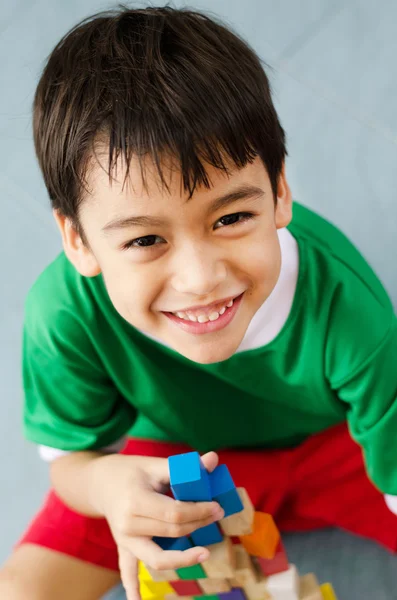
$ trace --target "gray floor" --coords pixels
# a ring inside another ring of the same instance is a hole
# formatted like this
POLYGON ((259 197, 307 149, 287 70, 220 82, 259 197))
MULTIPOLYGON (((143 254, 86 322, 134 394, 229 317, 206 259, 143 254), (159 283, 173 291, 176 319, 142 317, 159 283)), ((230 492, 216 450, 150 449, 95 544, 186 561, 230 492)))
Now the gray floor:
MULTIPOLYGON (((191 6, 213 11, 239 31, 274 69, 270 73, 278 110, 288 135, 289 158, 286 169, 295 198, 330 218, 350 235, 378 272, 397 304, 396 250, 397 214, 397 124, 396 105, 397 83, 397 3, 393 0, 368 1, 360 0, 196 0, 191 6)), ((112 5, 91 0, 35 0, 14 0, 1 3, 0 18, 1 91, 0 98, 0 168, 1 207, 0 266, 2 277, 0 303, 0 379, 1 383, 0 428, 1 483, 0 510, 3 515, 0 534, 0 563, 4 558, 40 503, 47 486, 47 472, 32 446, 23 441, 20 432, 21 395, 20 372, 20 348, 23 302, 27 291, 39 273, 60 248, 48 204, 46 193, 34 158, 30 124, 30 109, 36 81, 45 58, 62 34, 82 17, 112 5)), ((327 531, 308 536, 289 536, 287 543, 292 558, 303 571, 316 570, 322 580, 331 579, 342 600, 388 600, 396 597, 396 560, 370 542, 358 540, 339 532, 327 531)))

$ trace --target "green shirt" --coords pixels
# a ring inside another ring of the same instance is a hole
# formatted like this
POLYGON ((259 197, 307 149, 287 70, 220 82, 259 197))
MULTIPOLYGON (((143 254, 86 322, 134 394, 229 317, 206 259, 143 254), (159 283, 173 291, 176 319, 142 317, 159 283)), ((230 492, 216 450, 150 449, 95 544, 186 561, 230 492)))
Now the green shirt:
POLYGON ((197 364, 138 331, 120 316, 111 303, 101 275, 94 278, 82 278, 62 253, 40 276, 27 297, 23 347, 24 413, 24 433, 30 441, 64 450, 98 449, 107 446, 127 433, 133 436, 187 443, 201 452, 228 447, 252 447, 275 448, 297 445, 308 436, 348 419, 352 437, 362 446, 369 476, 384 493, 397 495, 397 320, 390 300, 378 279, 360 254, 339 230, 318 215, 295 202, 293 221, 288 228, 297 242, 299 251, 299 274, 293 304, 285 325, 271 342, 261 347, 236 353, 226 361, 208 365, 197 364))

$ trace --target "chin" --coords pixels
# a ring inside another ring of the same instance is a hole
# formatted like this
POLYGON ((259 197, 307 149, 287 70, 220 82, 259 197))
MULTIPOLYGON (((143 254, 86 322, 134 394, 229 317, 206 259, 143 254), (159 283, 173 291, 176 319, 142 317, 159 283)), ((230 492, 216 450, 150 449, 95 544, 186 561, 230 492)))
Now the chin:
POLYGON ((230 358, 235 352, 239 344, 234 345, 232 348, 230 344, 222 348, 220 344, 211 345, 195 348, 188 351, 180 352, 184 357, 199 364, 212 364, 224 361, 230 358))

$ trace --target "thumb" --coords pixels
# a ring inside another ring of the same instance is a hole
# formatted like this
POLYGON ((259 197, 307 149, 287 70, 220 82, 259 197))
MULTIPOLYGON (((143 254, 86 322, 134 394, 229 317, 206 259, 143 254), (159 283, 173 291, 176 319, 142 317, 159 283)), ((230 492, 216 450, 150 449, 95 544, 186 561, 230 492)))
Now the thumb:
POLYGON ((218 455, 214 452, 212 451, 202 455, 201 459, 207 471, 212 472, 216 467, 218 465, 219 459, 218 455))
POLYGON ((141 600, 138 572, 138 560, 131 552, 120 547, 118 548, 119 556, 119 565, 121 580, 127 596, 127 600, 141 600))

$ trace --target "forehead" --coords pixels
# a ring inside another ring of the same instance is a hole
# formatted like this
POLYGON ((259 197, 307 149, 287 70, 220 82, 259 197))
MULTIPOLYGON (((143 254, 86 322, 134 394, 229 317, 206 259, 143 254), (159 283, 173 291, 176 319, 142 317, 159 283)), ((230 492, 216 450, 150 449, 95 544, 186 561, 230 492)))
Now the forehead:
POLYGON ((266 170, 261 160, 257 156, 254 161, 239 169, 231 161, 227 163, 228 173, 207 163, 203 163, 210 187, 203 185, 197 185, 189 201, 189 191, 184 189, 182 172, 177 160, 169 156, 164 156, 160 167, 163 177, 162 181, 157 167, 150 156, 140 160, 133 155, 129 165, 128 172, 125 164, 120 157, 112 170, 112 176, 110 180, 105 164, 106 160, 103 155, 100 160, 91 164, 87 177, 89 192, 84 199, 81 208, 83 212, 91 206, 97 210, 105 209, 108 214, 114 211, 127 210, 132 207, 158 209, 163 206, 169 209, 170 205, 183 207, 186 203, 193 203, 195 198, 199 197, 204 200, 213 198, 214 194, 218 195, 241 183, 255 183, 266 187, 270 185, 266 170))

